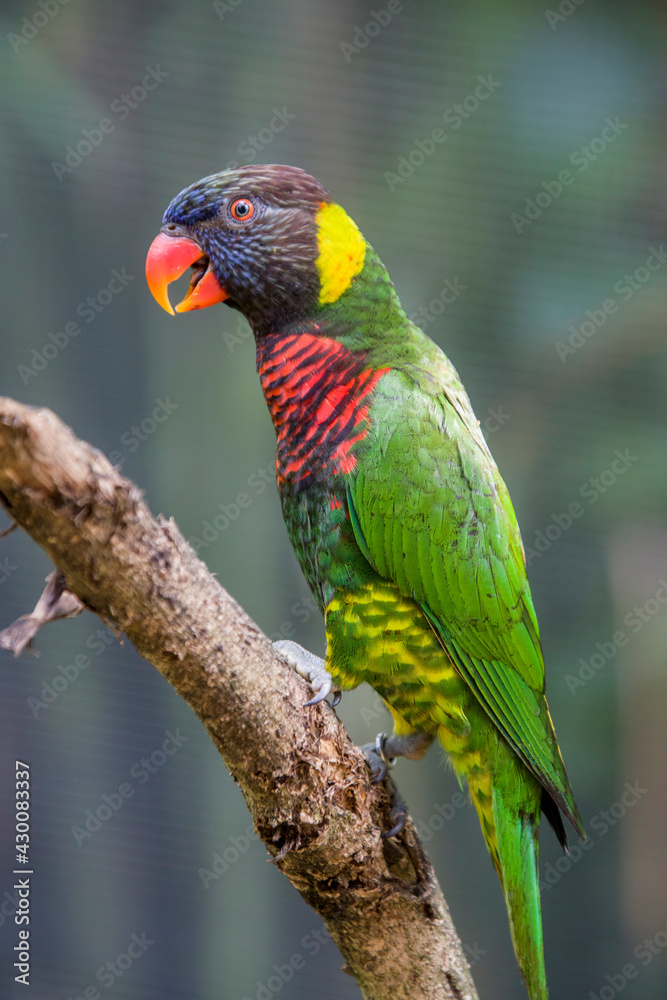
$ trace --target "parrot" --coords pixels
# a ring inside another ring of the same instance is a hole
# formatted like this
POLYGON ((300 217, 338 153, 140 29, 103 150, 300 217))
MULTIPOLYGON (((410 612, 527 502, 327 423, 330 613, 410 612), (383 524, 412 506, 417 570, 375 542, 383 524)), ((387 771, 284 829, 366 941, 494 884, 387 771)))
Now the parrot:
MULTIPOLYGON (((146 260, 147 285, 158 304, 173 315, 167 287, 191 269, 187 293, 175 310, 180 313, 224 303, 246 316, 255 338, 257 371, 277 437, 276 480, 288 537, 325 622, 326 654, 324 661, 290 640, 277 643, 280 652, 313 687, 312 704, 367 681, 383 699, 394 722, 391 736, 380 733, 366 755, 374 778, 380 781, 398 756, 419 761, 436 739, 475 806, 487 848, 504 893, 515 954, 531 1000, 547 1000, 538 868, 538 832, 543 812, 566 854, 569 846, 561 812, 583 839, 585 831, 563 763, 545 695, 545 669, 537 618, 530 591, 522 542, 511 500, 455 368, 437 344, 411 321, 381 260, 350 217, 319 182, 299 167, 252 164, 212 174, 186 187, 170 202, 146 260)), ((405 804, 399 796, 391 816, 397 823, 383 836, 398 835, 405 818, 405 804)))

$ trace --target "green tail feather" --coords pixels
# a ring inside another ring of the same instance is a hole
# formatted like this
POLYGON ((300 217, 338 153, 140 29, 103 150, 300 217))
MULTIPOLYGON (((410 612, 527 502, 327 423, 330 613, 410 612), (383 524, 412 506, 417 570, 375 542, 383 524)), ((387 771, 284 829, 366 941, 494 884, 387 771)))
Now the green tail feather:
POLYGON ((516 956, 528 990, 531 1000, 548 1000, 548 993, 544 961, 538 864, 539 805, 533 816, 512 814, 494 789, 494 814, 498 847, 502 872, 501 877, 516 956))

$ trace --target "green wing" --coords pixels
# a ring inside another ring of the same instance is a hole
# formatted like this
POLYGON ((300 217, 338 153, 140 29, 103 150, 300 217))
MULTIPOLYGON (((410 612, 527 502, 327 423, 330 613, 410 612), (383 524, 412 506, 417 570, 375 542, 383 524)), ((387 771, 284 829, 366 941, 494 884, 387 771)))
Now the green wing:
POLYGON ((350 514, 359 546, 374 569, 419 603, 449 656, 503 736, 580 832, 583 828, 566 775, 544 695, 544 668, 538 626, 527 579, 521 538, 509 495, 485 442, 457 374, 438 348, 424 370, 415 367, 388 373, 378 385, 369 415, 371 429, 348 487, 350 514))

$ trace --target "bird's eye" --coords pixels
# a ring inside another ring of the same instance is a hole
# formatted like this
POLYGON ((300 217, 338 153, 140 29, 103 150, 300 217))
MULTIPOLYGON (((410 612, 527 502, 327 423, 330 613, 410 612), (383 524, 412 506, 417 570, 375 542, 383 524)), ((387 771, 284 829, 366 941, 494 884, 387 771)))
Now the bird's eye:
POLYGON ((249 220, 254 215, 255 209, 251 201, 244 198, 235 200, 230 207, 230 213, 235 220, 244 222, 249 220))

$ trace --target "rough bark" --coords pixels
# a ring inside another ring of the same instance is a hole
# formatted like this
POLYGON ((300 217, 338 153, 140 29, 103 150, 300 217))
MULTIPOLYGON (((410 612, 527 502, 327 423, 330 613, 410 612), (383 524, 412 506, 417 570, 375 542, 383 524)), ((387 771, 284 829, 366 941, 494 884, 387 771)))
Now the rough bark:
POLYGON ((371 785, 364 759, 329 706, 303 707, 312 692, 280 658, 262 632, 210 574, 171 521, 152 517, 137 486, 120 475, 101 452, 79 439, 51 412, 0 398, 0 501, 11 518, 45 550, 58 570, 56 592, 44 595, 30 621, 76 613, 76 599, 114 628, 125 633, 137 650, 161 672, 199 717, 243 793, 258 832, 278 867, 322 918, 367 1000, 474 1000, 477 996, 463 951, 431 865, 410 821, 399 838, 382 840, 379 832, 388 825, 389 801, 386 788, 371 785))

